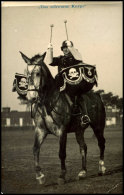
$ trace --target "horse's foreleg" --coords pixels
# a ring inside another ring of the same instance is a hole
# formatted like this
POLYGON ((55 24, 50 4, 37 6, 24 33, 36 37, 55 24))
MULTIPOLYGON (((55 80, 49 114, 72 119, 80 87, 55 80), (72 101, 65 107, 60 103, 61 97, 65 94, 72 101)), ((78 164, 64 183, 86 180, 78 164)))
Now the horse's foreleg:
POLYGON ((65 182, 66 168, 65 164, 66 154, 66 147, 67 137, 67 133, 62 133, 62 135, 60 137, 60 144, 59 153, 59 157, 61 161, 61 171, 60 175, 58 179, 58 183, 61 184, 65 182))
POLYGON ((40 182, 38 183, 43 184, 45 182, 45 178, 43 173, 41 171, 41 167, 39 165, 39 157, 41 144, 42 144, 47 134, 38 127, 36 127, 35 132, 35 137, 33 149, 34 158, 34 162, 36 174, 36 179, 40 182))
POLYGON ((99 175, 101 175, 105 174, 106 168, 104 165, 104 157, 105 143, 105 139, 103 133, 103 131, 101 131, 97 129, 98 130, 94 130, 94 134, 95 134, 98 141, 98 145, 100 149, 100 153, 99 168, 99 175))
POLYGON ((86 177, 86 173, 87 171, 86 166, 86 162, 87 150, 87 146, 84 140, 84 132, 83 132, 79 130, 78 129, 75 133, 77 142, 78 142, 80 149, 81 156, 82 160, 82 166, 81 170, 78 175, 78 179, 82 179, 82 178, 86 177))

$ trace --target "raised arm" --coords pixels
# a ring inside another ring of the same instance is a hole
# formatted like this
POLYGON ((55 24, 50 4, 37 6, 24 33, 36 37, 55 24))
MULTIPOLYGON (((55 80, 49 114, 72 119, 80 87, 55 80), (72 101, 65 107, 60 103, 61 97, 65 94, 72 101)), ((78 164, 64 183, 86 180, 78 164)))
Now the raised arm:
POLYGON ((49 46, 48 44, 46 55, 45 60, 44 60, 47 65, 54 66, 59 66, 59 57, 53 57, 53 47, 51 43, 49 43, 49 46))

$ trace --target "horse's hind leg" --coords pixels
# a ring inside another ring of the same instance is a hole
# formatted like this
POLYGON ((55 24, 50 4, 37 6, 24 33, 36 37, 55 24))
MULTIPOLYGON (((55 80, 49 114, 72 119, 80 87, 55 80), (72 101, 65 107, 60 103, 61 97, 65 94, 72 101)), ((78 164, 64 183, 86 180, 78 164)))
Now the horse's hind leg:
POLYGON ((104 157, 105 143, 105 139, 103 134, 104 128, 102 131, 100 127, 99 129, 94 128, 93 130, 96 137, 98 141, 98 145, 100 149, 100 153, 99 168, 99 175, 101 175, 105 174, 106 169, 104 165, 104 157))
POLYGON ((86 177, 86 173, 87 171, 86 166, 86 162, 87 150, 87 146, 84 140, 84 131, 78 129, 75 133, 77 142, 78 142, 80 149, 80 151, 82 159, 82 166, 81 170, 78 175, 78 179, 81 179, 86 177))
POLYGON ((60 144, 59 153, 59 157, 61 161, 61 171, 60 175, 58 179, 58 184, 63 184, 65 182, 66 168, 65 164, 66 154, 66 147, 67 137, 67 133, 65 132, 64 131, 60 137, 60 144))
POLYGON ((43 131, 38 127, 36 127, 35 130, 35 137, 33 149, 34 159, 35 167, 36 175, 36 179, 38 180, 40 184, 43 184, 45 182, 45 178, 43 173, 41 171, 41 167, 39 165, 39 157, 41 144, 42 144, 47 134, 45 134, 47 133, 43 131))

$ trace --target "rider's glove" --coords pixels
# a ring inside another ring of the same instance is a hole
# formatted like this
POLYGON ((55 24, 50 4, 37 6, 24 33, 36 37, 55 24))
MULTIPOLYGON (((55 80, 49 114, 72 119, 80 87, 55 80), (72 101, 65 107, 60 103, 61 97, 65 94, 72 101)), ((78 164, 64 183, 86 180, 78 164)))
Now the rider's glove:
POLYGON ((48 49, 53 49, 53 47, 51 43, 50 42, 47 48, 48 49))

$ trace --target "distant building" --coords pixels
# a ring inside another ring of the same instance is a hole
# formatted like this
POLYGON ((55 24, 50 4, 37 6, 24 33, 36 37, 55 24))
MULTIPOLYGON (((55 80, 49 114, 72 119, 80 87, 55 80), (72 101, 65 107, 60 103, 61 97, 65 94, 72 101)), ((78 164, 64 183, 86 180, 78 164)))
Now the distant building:
POLYGON ((115 108, 117 107, 114 108, 110 106, 106 107, 106 126, 117 125, 122 125, 122 117, 123 117, 121 113, 120 113, 118 109, 115 108))
MULTIPOLYGON (((3 106, 1 114, 2 113, 1 121, 2 127, 29 127, 34 126, 34 123, 32 117, 31 119, 31 114, 30 112, 22 111, 24 112, 13 110, 11 112, 10 107, 4 107, 3 106)), ((106 126, 121 125, 122 125, 122 116, 123 118, 122 114, 119 113, 119 111, 110 107, 107 107, 106 110, 106 126)))
POLYGON ((26 112, 16 111, 17 110, 10 111, 10 108, 9 107, 6 107, 2 108, 2 113, 1 111, 2 115, 1 120, 2 127, 15 127, 15 126, 17 127, 30 126, 34 125, 33 120, 31 117, 31 113, 30 112, 26 112))

